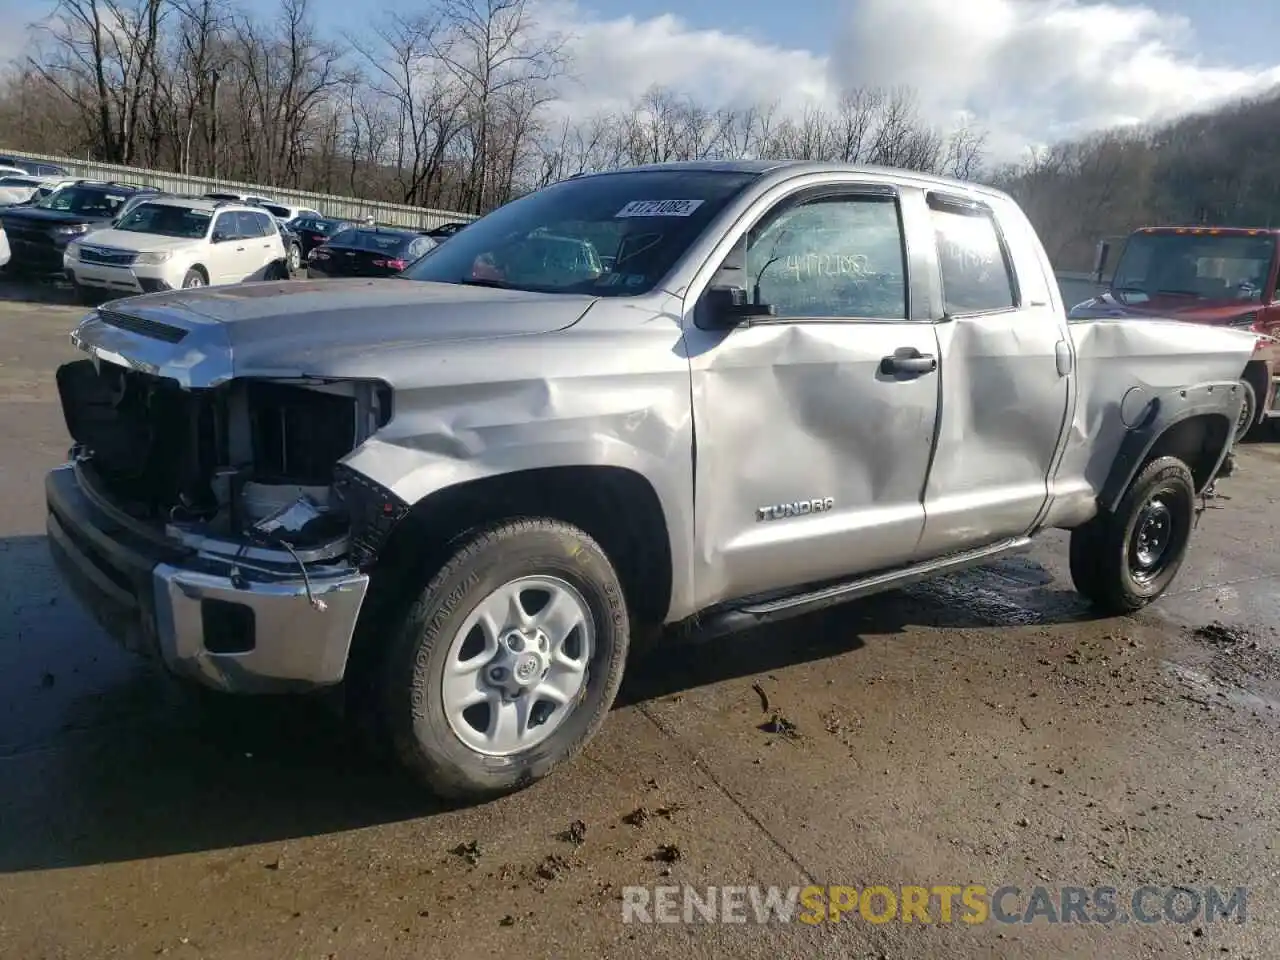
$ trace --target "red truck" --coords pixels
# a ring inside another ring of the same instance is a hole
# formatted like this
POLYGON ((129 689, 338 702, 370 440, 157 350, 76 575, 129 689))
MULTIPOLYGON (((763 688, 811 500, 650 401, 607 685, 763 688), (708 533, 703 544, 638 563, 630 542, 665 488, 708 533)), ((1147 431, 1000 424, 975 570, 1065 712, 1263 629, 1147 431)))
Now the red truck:
MULTIPOLYGON (((1237 439, 1268 420, 1280 417, 1280 293, 1276 288, 1280 266, 1280 229, 1189 227, 1143 227, 1125 239, 1114 269, 1100 294, 1070 309, 1069 320, 1083 320, 1100 317, 1160 317, 1210 325, 1248 329, 1260 333, 1253 358, 1245 369, 1245 402, 1237 428, 1237 439)), ((1103 287, 1113 242, 1099 243, 1094 269, 1095 284, 1103 287)))

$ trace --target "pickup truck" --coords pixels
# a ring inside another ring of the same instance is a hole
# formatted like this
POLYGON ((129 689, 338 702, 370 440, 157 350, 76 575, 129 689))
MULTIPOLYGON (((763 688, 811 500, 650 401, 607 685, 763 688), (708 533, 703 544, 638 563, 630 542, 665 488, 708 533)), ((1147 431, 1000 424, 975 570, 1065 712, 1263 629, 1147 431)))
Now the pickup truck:
MULTIPOLYGON (((1280 229, 1198 226, 1142 227, 1124 239, 1113 271, 1103 291, 1069 310, 1071 320, 1104 317, 1141 319, 1155 317, 1215 326, 1224 326, 1257 333, 1255 350, 1242 376, 1244 402, 1236 429, 1237 440, 1264 424, 1274 423, 1280 416, 1280 287, 1280 229)), ((1101 287, 1111 255, 1112 241, 1099 242, 1094 267, 1094 281, 1101 287)))
POLYGON ((72 450, 46 480, 48 541, 64 577, 109 632, 178 675, 227 693, 311 690, 340 684, 353 711, 429 789, 454 798, 479 799, 524 787, 572 756, 599 729, 619 687, 632 637, 662 642, 689 627, 711 636, 809 612, 994 559, 1052 528, 1070 529, 1070 571, 1077 589, 1106 614, 1135 612, 1170 587, 1188 550, 1199 500, 1228 455, 1254 335, 1181 323, 1102 318, 1069 323, 1045 250, 1012 199, 985 187, 898 171, 808 162, 673 163, 569 178, 496 209, 392 278, 255 283, 133 297, 91 311, 71 335, 85 357, 59 367, 57 381, 72 450))

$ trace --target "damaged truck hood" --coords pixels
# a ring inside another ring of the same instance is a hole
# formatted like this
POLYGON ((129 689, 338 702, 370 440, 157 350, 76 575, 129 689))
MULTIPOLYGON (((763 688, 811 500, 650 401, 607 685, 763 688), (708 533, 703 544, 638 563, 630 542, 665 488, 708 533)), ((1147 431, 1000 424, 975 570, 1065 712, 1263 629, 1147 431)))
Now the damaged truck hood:
POLYGON ((394 384, 398 362, 413 364, 416 350, 438 344, 536 335, 561 330, 576 323, 597 299, 592 296, 542 293, 390 278, 266 282, 168 292, 114 301, 88 315, 70 335, 75 346, 99 359, 173 379, 185 387, 211 387, 236 377, 355 377, 376 370, 378 378, 394 384))

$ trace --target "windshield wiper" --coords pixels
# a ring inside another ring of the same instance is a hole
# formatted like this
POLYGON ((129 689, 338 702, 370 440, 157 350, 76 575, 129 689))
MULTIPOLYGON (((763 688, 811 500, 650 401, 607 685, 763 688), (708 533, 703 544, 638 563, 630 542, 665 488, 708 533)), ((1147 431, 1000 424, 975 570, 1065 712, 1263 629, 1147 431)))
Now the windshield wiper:
POLYGON ((1202 295, 1197 291, 1181 289, 1158 289, 1155 295, 1168 295, 1194 297, 1198 298, 1202 295))

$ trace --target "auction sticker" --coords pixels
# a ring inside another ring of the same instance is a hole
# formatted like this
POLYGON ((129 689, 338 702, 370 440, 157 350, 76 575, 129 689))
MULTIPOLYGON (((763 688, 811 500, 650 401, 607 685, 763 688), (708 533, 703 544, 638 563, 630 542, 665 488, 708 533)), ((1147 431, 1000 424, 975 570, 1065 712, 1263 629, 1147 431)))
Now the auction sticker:
POLYGON ((688 217, 702 205, 703 200, 676 200, 638 200, 629 202, 616 214, 614 218, 668 216, 673 217, 688 217))

